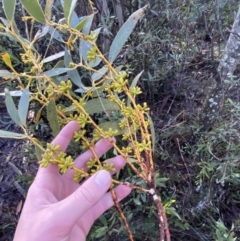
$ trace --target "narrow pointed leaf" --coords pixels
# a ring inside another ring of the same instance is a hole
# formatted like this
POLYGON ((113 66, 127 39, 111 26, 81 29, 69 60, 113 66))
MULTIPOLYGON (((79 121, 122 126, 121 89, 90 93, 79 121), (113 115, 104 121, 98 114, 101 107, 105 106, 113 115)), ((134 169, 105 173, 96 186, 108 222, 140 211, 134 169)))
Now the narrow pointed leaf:
POLYGON ((106 74, 107 70, 108 72, 108 68, 104 66, 96 72, 95 71, 91 77, 91 81, 94 82, 102 78, 103 75, 106 74))
POLYGON ((79 22, 79 18, 75 11, 73 11, 72 14, 71 18, 70 25, 72 28, 76 28, 75 27, 79 22))
MULTIPOLYGON (((14 90, 16 91, 9 91, 9 93, 11 96, 18 97, 22 96, 23 92, 19 90, 14 90)), ((5 91, 4 93, 0 93, 0 96, 5 96, 5 91)))
POLYGON ((43 25, 41 29, 36 33, 34 37, 34 41, 35 41, 43 37, 49 32, 50 28, 48 25, 43 25))
POLYGON ((86 17, 78 23, 75 27, 76 30, 81 31, 83 28, 86 22, 87 18, 86 17))
POLYGON ((88 35, 90 32, 94 16, 96 15, 92 14, 88 16, 86 16, 86 22, 82 30, 82 32, 84 35, 88 35))
POLYGON ((7 138, 22 139, 26 139, 28 136, 27 135, 18 133, 12 132, 1 130, 0 131, 0 138, 7 138))
MULTIPOLYGON (((92 45, 86 41, 81 39, 80 42, 80 49, 81 53, 80 53, 84 61, 87 62, 87 55, 88 51, 92 48, 92 45)), ((94 68, 95 67, 100 64, 99 63, 103 60, 99 57, 98 58, 97 56, 96 61, 92 61, 88 63, 88 65, 94 68)), ((99 34, 101 30, 101 28, 98 28, 94 30, 93 33, 99 35, 99 34)), ((93 41, 95 42, 97 39, 97 38, 93 41)))
MULTIPOLYGON (((86 112, 91 115, 92 114, 104 112, 112 110, 113 111, 118 111, 120 108, 117 104, 106 99, 100 97, 98 98, 92 99, 90 100, 83 106, 86 112)), ((64 112, 67 116, 68 115, 77 109, 73 105, 66 108, 65 108, 64 112)))
POLYGON ((9 92, 8 89, 5 89, 5 101, 7 109, 8 112, 13 121, 18 125, 21 126, 21 123, 19 115, 15 105, 13 101, 12 97, 9 92))
POLYGON ((90 100, 84 105, 84 109, 85 109, 87 113, 92 114, 104 112, 111 110, 119 110, 120 108, 117 104, 113 102, 108 100, 109 99, 100 98, 97 98, 90 100))
MULTIPOLYGON (((141 71, 133 80, 130 86, 130 88, 135 87, 136 87, 137 84, 141 76, 144 71, 141 71)), ((127 102, 128 107, 130 104, 130 100, 128 97, 127 102)))
MULTIPOLYGON (((81 39, 80 42, 79 50, 80 56, 84 61, 87 61, 87 52, 91 49, 91 45, 87 42, 85 40, 81 39)), ((92 14, 86 17, 86 24, 85 22, 84 26, 82 30, 82 33, 85 35, 89 35, 92 24, 93 18, 94 18, 94 14, 92 14)))
MULTIPOLYGON (((73 83, 79 87, 80 87, 84 86, 81 80, 81 78, 77 70, 76 69, 72 69, 67 72, 69 77, 72 81, 73 83)), ((65 67, 69 67, 70 62, 72 62, 72 60, 71 56, 70 51, 69 52, 66 48, 64 56, 64 63, 65 67)))
POLYGON ((109 122, 104 122, 99 124, 98 126, 104 131, 108 131, 110 127, 111 128, 113 129, 111 130, 116 130, 119 132, 116 135, 116 136, 121 135, 127 132, 127 127, 126 129, 122 129, 119 127, 119 123, 121 122, 117 121, 111 121, 113 122, 107 121, 109 122))
POLYGON ((52 8, 54 1, 55 0, 47 0, 45 10, 45 15, 48 20, 51 20, 52 16, 52 8))
POLYGON ((137 84, 140 78, 144 71, 141 71, 133 80, 130 86, 130 89, 132 87, 136 87, 137 84))
MULTIPOLYGON (((99 56, 98 58, 97 56, 96 61, 91 61, 88 63, 90 67, 91 66, 93 68, 97 66, 101 63, 102 60, 99 56)), ((98 28, 93 31, 95 35, 96 33, 97 35, 98 36, 102 28, 100 28, 102 27, 98 28)), ((94 41, 95 43, 97 41, 97 37, 94 41)))
POLYGON ((104 92, 105 88, 105 86, 104 85, 97 87, 93 88, 91 92, 91 96, 94 98, 103 96, 102 93, 104 92))
POLYGON ((0 77, 4 77, 13 78, 14 76, 14 74, 13 74, 7 70, 0 70, 0 77))
POLYGON ((7 19, 0 17, 0 19, 5 26, 9 28, 10 28, 10 24, 7 19))
POLYGON ((14 19, 12 19, 13 32, 18 36, 20 35, 19 31, 17 27, 17 25, 14 19))
POLYGON ((63 43, 64 41, 61 34, 60 33, 60 32, 53 27, 50 27, 49 32, 51 35, 51 40, 53 38, 58 41, 63 43))
POLYGON ((29 105, 30 97, 30 93, 28 89, 25 89, 23 92, 19 102, 18 108, 18 112, 20 119, 22 125, 26 127, 26 122, 27 116, 29 105))
MULTIPOLYGON (((59 60, 54 67, 55 69, 59 68, 63 68, 64 66, 64 60, 59 60)), ((64 53, 65 55, 65 50, 64 53)))
POLYGON ((38 0, 20 0, 22 3, 24 7, 30 15, 34 18, 39 22, 44 24, 46 23, 46 19, 45 18, 44 13, 40 5, 38 0))
POLYGON ((59 133, 60 129, 60 128, 57 116, 58 116, 57 113, 56 105, 54 100, 51 100, 48 105, 47 108, 47 118, 49 122, 50 126, 52 130, 53 136, 55 136, 59 133))
POLYGON ((148 119, 150 122, 150 126, 151 138, 152 146, 152 150, 153 154, 155 152, 156 142, 156 137, 154 125, 152 120, 151 116, 147 114, 148 119))
POLYGON ((55 60, 64 56, 65 52, 66 51, 62 51, 60 52, 55 54, 47 57, 43 60, 43 63, 51 62, 51 61, 55 60))
POLYGON ((50 77, 54 76, 58 76, 59 75, 67 72, 73 69, 69 68, 56 68, 54 69, 49 70, 45 72, 44 73, 44 74, 50 77))
POLYGON ((9 22, 12 22, 15 10, 16 2, 16 0, 3 0, 3 6, 5 14, 9 22))
POLYGON ((71 18, 73 11, 75 8, 77 1, 78 0, 64 0, 64 15, 68 23, 72 22, 71 21, 71 18))
POLYGON ((147 8, 147 6, 146 6, 142 8, 141 8, 132 14, 128 19, 123 25, 118 32, 111 45, 109 52, 109 61, 112 63, 116 58, 120 52, 123 46, 132 32, 138 21, 143 15, 145 12, 147 8))
POLYGON ((42 158, 42 154, 44 153, 40 147, 38 146, 39 145, 41 146, 42 146, 40 142, 41 141, 35 140, 39 143, 38 144, 37 146, 36 144, 35 147, 36 156, 39 162, 42 158))
POLYGON ((10 56, 7 52, 5 52, 1 54, 1 57, 6 65, 12 70, 14 70, 14 68, 13 68, 10 56))

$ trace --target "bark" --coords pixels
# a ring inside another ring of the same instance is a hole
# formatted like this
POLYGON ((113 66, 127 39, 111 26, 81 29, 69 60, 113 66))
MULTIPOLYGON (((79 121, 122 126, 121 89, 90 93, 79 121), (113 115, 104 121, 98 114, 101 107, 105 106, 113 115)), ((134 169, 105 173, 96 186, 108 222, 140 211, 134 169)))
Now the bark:
POLYGON ((219 72, 223 87, 226 87, 224 81, 225 80, 229 78, 234 72, 236 68, 240 61, 240 7, 239 9, 236 17, 228 40, 224 51, 224 54, 219 65, 218 72, 219 72))
POLYGON ((230 35, 225 48, 224 53, 217 70, 214 74, 214 80, 211 86, 210 85, 210 90, 204 103, 200 117, 200 124, 204 126, 202 127, 206 130, 210 129, 214 124, 224 103, 224 95, 227 90, 229 86, 229 81, 227 84, 226 80, 229 80, 234 73, 235 70, 240 61, 240 7, 234 21, 230 35))

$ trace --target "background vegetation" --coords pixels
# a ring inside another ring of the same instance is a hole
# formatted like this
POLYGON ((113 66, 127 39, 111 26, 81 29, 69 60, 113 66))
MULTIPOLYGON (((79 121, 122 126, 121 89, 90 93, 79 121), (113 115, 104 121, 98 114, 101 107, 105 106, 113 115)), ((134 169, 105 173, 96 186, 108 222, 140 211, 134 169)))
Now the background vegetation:
MULTIPOLYGON (((151 109, 151 115, 154 123, 156 140, 155 163, 157 167, 156 178, 159 192, 167 209, 169 224, 172 240, 237 240, 240 229, 239 153, 240 133, 239 73, 237 69, 225 93, 226 101, 215 123, 205 131, 202 127, 201 119, 202 107, 208 95, 212 81, 223 52, 233 22, 239 7, 239 1, 231 0, 153 1, 121 1, 122 16, 115 1, 107 1, 107 15, 96 0, 95 5, 99 11, 94 24, 104 28, 98 45, 102 46, 106 35, 112 40, 121 24, 121 16, 125 22, 129 15, 146 4, 150 4, 150 9, 142 19, 124 47, 117 63, 124 65, 129 74, 129 80, 143 70, 143 74, 138 83, 144 91, 138 98, 139 103, 147 102, 151 109)), ((157 240, 157 219, 149 197, 141 193, 134 193, 122 205, 136 240, 157 240)), ((115 209, 106 213, 95 225, 88 240, 128 240, 127 235, 115 209)), ((17 44, 6 47, 6 38, 0 37, 0 50, 14 53, 16 67, 22 68, 17 44)), ((85 2, 79 0, 77 10, 83 15, 87 15, 89 10, 85 2)), ((128 179, 139 181, 127 168, 121 175, 127 182, 128 179)), ((40 122, 31 126, 32 130, 36 130, 36 125, 48 125, 44 112, 40 122)), ((51 49, 52 53, 59 52, 58 47, 51 49)), ((58 1, 56 1, 56 16, 58 16, 58 1)), ((44 42, 38 47, 44 51, 44 42)))

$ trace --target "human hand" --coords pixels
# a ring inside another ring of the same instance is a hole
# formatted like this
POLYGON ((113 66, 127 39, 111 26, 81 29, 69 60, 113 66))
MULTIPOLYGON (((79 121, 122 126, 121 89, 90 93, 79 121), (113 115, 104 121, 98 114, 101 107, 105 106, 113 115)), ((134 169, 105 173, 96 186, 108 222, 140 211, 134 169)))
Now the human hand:
MULTIPOLYGON (((99 171, 92 176, 80 185, 73 181, 73 171, 69 170, 66 174, 60 176, 58 167, 50 164, 47 168, 39 168, 37 175, 29 190, 20 218, 15 234, 14 241, 62 241, 74 241, 76 240, 81 241, 85 240, 88 233, 95 220, 114 204, 112 198, 111 193, 107 192, 111 184, 111 175, 105 170, 99 171)), ((77 122, 73 121, 64 127, 52 143, 61 147, 61 151, 65 151, 71 140, 75 131, 79 129, 77 122)), ((111 149, 112 145, 108 140, 103 139, 95 144, 95 151, 99 157, 111 149)), ((93 157, 92 151, 88 150, 76 159, 74 165, 78 168, 86 168, 86 162, 93 157)), ((115 188, 115 190, 118 201, 126 197, 131 191, 130 187, 120 185, 115 188)), ((113 163, 116 170, 123 168, 125 164, 125 159, 121 156, 117 156, 106 161, 109 163, 113 163)))

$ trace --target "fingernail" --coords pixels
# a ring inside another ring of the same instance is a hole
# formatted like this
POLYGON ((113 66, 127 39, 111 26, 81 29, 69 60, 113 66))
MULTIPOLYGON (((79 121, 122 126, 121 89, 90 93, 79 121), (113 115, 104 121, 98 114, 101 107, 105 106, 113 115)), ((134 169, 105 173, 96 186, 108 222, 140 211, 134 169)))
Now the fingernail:
POLYGON ((105 187, 106 186, 110 183, 111 177, 109 173, 107 171, 103 170, 104 171, 100 171, 99 174, 98 172, 95 178, 95 182, 101 187, 105 187))

